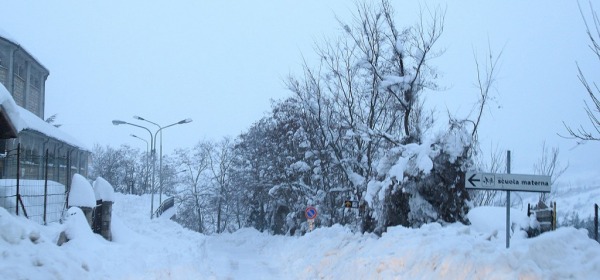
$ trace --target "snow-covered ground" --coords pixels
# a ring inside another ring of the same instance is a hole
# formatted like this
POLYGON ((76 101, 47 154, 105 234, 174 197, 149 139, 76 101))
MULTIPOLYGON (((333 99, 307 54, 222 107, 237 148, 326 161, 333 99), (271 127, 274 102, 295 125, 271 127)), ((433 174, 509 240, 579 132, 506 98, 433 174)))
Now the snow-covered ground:
MULTIPOLYGON (((252 229, 245 229, 229 234, 206 236, 188 230, 165 218, 149 219, 149 197, 116 194, 113 215, 113 242, 106 241, 88 229, 79 209, 71 209, 66 223, 42 226, 20 217, 15 217, 0 208, 0 279, 7 279, 597 279, 600 274, 600 244, 588 238, 586 232, 570 228, 561 228, 532 239, 526 239, 523 232, 514 233, 509 250, 505 248, 505 208, 482 207, 474 209, 468 214, 473 225, 452 224, 445 226, 430 224, 417 229, 393 227, 381 237, 369 234, 356 234, 341 226, 318 228, 302 237, 271 236, 252 229), (59 232, 64 230, 72 240, 60 246, 55 245, 59 232)), ((511 213, 511 220, 521 224, 529 222, 524 211, 516 210, 511 213)))

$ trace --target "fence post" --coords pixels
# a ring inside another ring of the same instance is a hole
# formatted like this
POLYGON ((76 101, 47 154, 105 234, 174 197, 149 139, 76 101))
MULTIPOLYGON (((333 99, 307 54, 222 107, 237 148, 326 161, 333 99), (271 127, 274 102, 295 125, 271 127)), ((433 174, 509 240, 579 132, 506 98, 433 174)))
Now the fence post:
MULTIPOLYGON (((65 184, 65 193, 66 197, 65 204, 67 206, 69 205, 69 201, 68 199, 71 187, 72 181, 73 176, 67 176, 67 178, 65 184)), ((60 176, 58 176, 57 180, 60 182, 60 176)), ((60 158, 59 156, 58 158, 60 158)), ((69 167, 68 169, 70 169, 69 167)))
POLYGON ((47 207, 48 187, 48 160, 49 154, 48 149, 46 149, 45 154, 44 176, 44 197, 43 220, 45 226, 47 223, 47 207))
POLYGON ((20 191, 20 143, 18 143, 17 148, 17 161, 16 180, 16 207, 15 212, 17 217, 19 215, 19 211, 20 191))
POLYGON ((101 234, 102 222, 102 213, 103 215, 102 206, 103 201, 104 200, 100 199, 96 201, 96 205, 93 209, 92 213, 93 217, 92 222, 92 229, 94 233, 101 234))
POLYGON ((553 209, 552 226, 552 230, 556 230, 557 226, 557 208, 556 201, 554 201, 553 205, 553 209))
MULTIPOLYGON (((66 184, 67 188, 68 191, 70 192, 72 180, 73 175, 69 174, 71 175, 67 176, 66 184)), ((67 169, 70 170, 70 167, 67 169)))
POLYGON ((595 227, 595 237, 596 241, 600 241, 598 238, 598 225, 599 221, 598 212, 599 207, 598 204, 595 204, 595 217, 594 221, 595 227))
POLYGON ((112 241, 112 233, 111 228, 112 228, 111 224, 112 220, 112 206, 114 202, 110 201, 103 201, 101 207, 102 216, 101 219, 101 234, 106 240, 111 241, 112 241))
POLYGON ((68 182, 69 178, 72 178, 73 175, 70 173, 72 173, 71 166, 71 154, 72 150, 70 149, 69 148, 67 152, 66 165, 67 170, 66 172, 67 176, 66 177, 68 182))

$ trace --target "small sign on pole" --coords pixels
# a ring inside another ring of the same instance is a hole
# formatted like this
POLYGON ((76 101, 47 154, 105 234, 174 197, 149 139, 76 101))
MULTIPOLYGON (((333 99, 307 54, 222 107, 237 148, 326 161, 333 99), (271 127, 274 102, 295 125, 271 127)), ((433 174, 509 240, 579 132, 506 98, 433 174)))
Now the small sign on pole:
POLYGON ((306 208, 305 213, 306 218, 310 220, 310 219, 314 219, 316 218, 318 213, 315 207, 311 206, 310 206, 306 208))
POLYGON ((309 231, 312 231, 314 228, 314 219, 317 217, 318 213, 316 208, 312 206, 308 206, 305 211, 305 215, 307 219, 309 227, 309 231))
POLYGON ((344 203, 344 207, 347 208, 359 208, 359 201, 350 200, 346 200, 344 203))

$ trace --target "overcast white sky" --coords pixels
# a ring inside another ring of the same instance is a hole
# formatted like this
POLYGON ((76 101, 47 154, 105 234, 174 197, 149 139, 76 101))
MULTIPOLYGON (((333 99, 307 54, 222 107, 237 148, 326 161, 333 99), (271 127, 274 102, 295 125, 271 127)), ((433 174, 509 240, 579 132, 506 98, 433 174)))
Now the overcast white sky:
MULTIPOLYGON (((347 21, 354 6, 349 0, 261 1, 84 1, 0 1, 0 26, 46 66, 51 72, 46 84, 46 117, 56 113, 63 129, 91 148, 95 144, 116 146, 126 143, 145 150, 145 143, 128 135, 133 134, 149 139, 147 131, 129 126, 112 126, 111 121, 115 119, 146 125, 154 131, 153 125, 136 121, 132 117, 137 114, 164 126, 191 117, 194 122, 164 130, 164 148, 168 153, 178 147, 190 147, 202 139, 218 139, 224 136, 236 136, 262 117, 270 108, 270 100, 289 96, 282 80, 290 73, 299 73, 303 55, 311 62, 314 43, 340 32, 335 16, 347 21)), ((570 165, 562 180, 576 185, 579 180, 600 182, 600 142, 576 147, 574 141, 560 138, 556 133, 566 133, 562 122, 590 127, 583 108, 587 96, 577 78, 576 61, 592 81, 600 75, 600 63, 589 50, 583 22, 575 1, 527 1, 511 0, 494 2, 469 0, 460 1, 393 1, 399 26, 415 24, 420 5, 434 7, 440 2, 447 10, 445 31, 438 47, 447 49, 443 56, 433 61, 443 75, 440 84, 448 90, 427 93, 428 103, 439 110, 439 117, 444 118, 446 110, 459 116, 466 115, 476 101, 474 50, 483 58, 487 53, 488 41, 495 52, 503 51, 494 100, 486 113, 480 135, 485 151, 511 149, 513 154, 513 173, 531 174, 540 154, 543 141, 550 147, 560 147, 561 163, 570 165)), ((589 12, 588 3, 583 3, 585 13, 589 12)))

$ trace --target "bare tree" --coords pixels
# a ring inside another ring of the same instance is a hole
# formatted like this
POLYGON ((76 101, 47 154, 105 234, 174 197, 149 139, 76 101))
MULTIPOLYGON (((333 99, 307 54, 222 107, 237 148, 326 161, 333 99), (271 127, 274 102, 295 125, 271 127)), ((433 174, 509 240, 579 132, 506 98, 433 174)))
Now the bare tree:
MULTIPOLYGON (((500 198, 501 191, 493 190, 471 190, 471 195, 472 201, 475 206, 491 206, 496 205, 500 198)), ((497 146, 492 150, 490 151, 489 158, 489 163, 482 162, 480 163, 481 169, 491 173, 498 173, 502 171, 506 165, 505 158, 503 152, 497 146)))
POLYGON ((216 144, 208 146, 208 167, 212 176, 212 182, 215 184, 217 201, 216 202, 216 217, 217 221, 216 226, 216 233, 222 233, 227 227, 229 219, 227 218, 231 212, 229 210, 235 206, 235 202, 230 189, 230 169, 232 168, 233 158, 232 144, 230 138, 224 138, 223 140, 216 144))
MULTIPOLYGON (((471 133, 472 139, 472 143, 468 152, 472 156, 477 156, 480 152, 478 137, 478 131, 484 114, 490 103, 494 98, 492 90, 494 89, 502 50, 496 56, 491 48, 489 41, 487 55, 482 63, 474 50, 474 58, 477 76, 476 82, 479 98, 471 113, 474 114, 474 119, 467 122, 473 122, 473 129, 471 133)), ((494 190, 474 190, 470 193, 475 206, 484 205, 494 205, 498 200, 499 192, 494 190)), ((483 170, 494 173, 499 172, 505 165, 503 154, 496 146, 495 150, 490 152, 489 165, 483 163, 479 163, 483 170)))
POLYGON ((484 61, 484 69, 481 69, 480 61, 475 53, 474 54, 475 63, 477 74, 477 79, 476 83, 479 93, 479 99, 474 110, 476 114, 475 119, 473 122, 473 127, 472 136, 474 140, 474 143, 477 143, 478 135, 478 129, 482 119, 485 109, 493 98, 491 91, 493 89, 496 82, 496 77, 499 65, 498 64, 503 51, 502 51, 497 55, 494 54, 488 41, 488 55, 484 61))
POLYGON ((177 213, 176 220, 184 226, 202 233, 206 233, 206 224, 205 220, 207 215, 206 211, 208 207, 210 194, 206 185, 207 180, 206 172, 209 168, 208 143, 200 142, 192 150, 188 149, 180 149, 176 150, 177 162, 181 168, 186 171, 181 173, 182 178, 180 187, 177 191, 176 200, 178 204, 179 213, 177 213))
MULTIPOLYGON (((566 170, 569 166, 562 167, 558 159, 559 153, 559 148, 553 147, 550 152, 547 147, 545 141, 542 146, 542 153, 541 157, 538 162, 534 164, 534 170, 535 174, 550 176, 551 178, 551 184, 554 185, 554 183, 566 170)), ((540 193, 539 200, 542 202, 547 203, 547 193, 540 193)))
POLYGON ((92 155, 92 163, 90 169, 90 178, 102 177, 113 185, 116 191, 126 193, 134 191, 139 194, 151 191, 146 188, 143 182, 143 173, 144 169, 142 153, 137 149, 132 148, 127 145, 122 145, 118 148, 114 148, 109 146, 103 147, 95 144, 92 155))
MULTIPOLYGON (((578 128, 574 129, 563 122, 570 136, 569 138, 578 140, 578 143, 582 143, 586 141, 600 141, 600 101, 597 95, 600 91, 596 83, 590 83, 588 82, 579 65, 577 63, 578 74, 578 78, 585 88, 592 102, 591 106, 588 102, 585 102, 585 111, 592 126, 591 130, 585 129, 582 124, 578 128)), ((590 6, 592 22, 590 24, 586 18, 579 3, 578 4, 580 12, 586 27, 586 32, 590 41, 589 47, 600 61, 600 20, 590 1, 590 6)))

